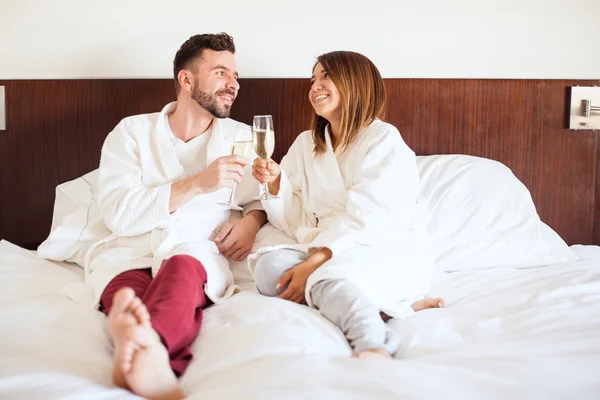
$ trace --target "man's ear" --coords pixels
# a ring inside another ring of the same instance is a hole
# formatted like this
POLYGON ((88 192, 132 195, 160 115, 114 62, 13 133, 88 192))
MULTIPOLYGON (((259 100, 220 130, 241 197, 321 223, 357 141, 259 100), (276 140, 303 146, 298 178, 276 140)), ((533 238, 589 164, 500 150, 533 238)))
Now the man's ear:
POLYGON ((191 92, 193 87, 193 76, 189 70, 184 69, 178 72, 178 81, 181 88, 181 90, 191 92))

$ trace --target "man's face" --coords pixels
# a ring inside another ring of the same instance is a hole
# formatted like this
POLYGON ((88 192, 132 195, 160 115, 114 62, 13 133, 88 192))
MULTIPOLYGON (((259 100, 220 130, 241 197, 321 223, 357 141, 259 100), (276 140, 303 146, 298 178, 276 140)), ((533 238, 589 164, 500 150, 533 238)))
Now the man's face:
POLYGON ((230 110, 239 90, 238 75, 234 54, 228 51, 215 51, 207 49, 203 51, 203 57, 197 60, 192 71, 193 75, 191 97, 194 100, 202 107, 218 118, 227 118, 230 114, 230 110))

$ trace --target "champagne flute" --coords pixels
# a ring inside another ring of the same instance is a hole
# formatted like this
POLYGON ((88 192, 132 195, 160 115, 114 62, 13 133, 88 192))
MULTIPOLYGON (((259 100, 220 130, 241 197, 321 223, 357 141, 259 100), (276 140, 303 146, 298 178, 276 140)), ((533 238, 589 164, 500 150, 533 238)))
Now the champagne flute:
MULTIPOLYGON (((237 155, 242 156, 247 158, 250 155, 253 144, 253 138, 251 130, 245 125, 238 125, 235 132, 234 139, 232 147, 232 155, 237 155)), ((228 208, 236 210, 242 210, 242 207, 234 204, 233 200, 237 183, 234 179, 233 182, 229 200, 228 202, 218 202, 220 204, 228 206, 228 208)))
MULTIPOLYGON (((258 156, 263 159, 269 160, 274 152, 275 143, 275 139, 273 127, 272 116, 270 115, 259 115, 254 116, 252 133, 253 137, 254 150, 258 156)), ((273 195, 269 192, 268 183, 263 183, 263 192, 259 199, 262 200, 269 200, 278 198, 277 196, 273 195)))

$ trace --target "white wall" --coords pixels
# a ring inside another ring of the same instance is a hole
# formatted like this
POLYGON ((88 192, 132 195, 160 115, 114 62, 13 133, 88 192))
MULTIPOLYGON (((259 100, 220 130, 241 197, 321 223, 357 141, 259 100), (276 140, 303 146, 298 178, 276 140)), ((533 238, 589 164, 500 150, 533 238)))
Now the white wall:
POLYGON ((316 55, 336 49, 347 49, 362 52, 378 65, 384 77, 451 78, 600 78, 600 0, 341 0, 337 1, 315 0, 174 0, 0 0, 0 79, 120 77, 170 77, 173 56, 183 41, 195 33, 226 31, 235 37, 239 70, 241 77, 308 77, 316 55))

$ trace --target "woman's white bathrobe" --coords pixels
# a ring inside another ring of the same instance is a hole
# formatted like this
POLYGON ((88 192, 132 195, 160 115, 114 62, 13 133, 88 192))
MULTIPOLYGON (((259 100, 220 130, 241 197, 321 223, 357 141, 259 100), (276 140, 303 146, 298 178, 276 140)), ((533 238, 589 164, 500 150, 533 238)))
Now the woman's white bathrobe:
POLYGON ((361 132, 354 142, 336 159, 328 132, 325 153, 315 156, 312 132, 308 130, 299 135, 280 164, 282 169, 279 199, 262 202, 271 224, 296 240, 294 244, 273 243, 260 249, 249 258, 252 270, 261 254, 281 248, 292 248, 307 253, 313 248, 328 247, 334 256, 310 276, 305 292, 308 304, 311 305, 310 289, 317 282, 324 279, 346 279, 358 286, 370 301, 391 316, 402 317, 412 313, 410 303, 428 292, 434 260, 431 241, 426 231, 428 216, 426 206, 419 202, 419 177, 414 152, 406 145, 395 127, 377 119, 361 132))
MULTIPOLYGON (((163 260, 177 254, 190 255, 201 261, 206 269, 208 278, 206 293, 214 301, 231 295, 235 290, 228 260, 221 254, 212 240, 224 225, 233 218, 240 218, 241 214, 216 203, 228 201, 232 189, 222 189, 212 193, 197 196, 172 214, 168 213, 171 184, 185 177, 184 169, 178 161, 172 142, 173 136, 167 126, 167 115, 174 111, 177 103, 170 103, 159 113, 134 116, 122 120, 108 136, 103 146, 98 176, 98 190, 95 194, 89 223, 83 231, 57 228, 37 251, 44 258, 79 262, 84 268, 87 282, 93 289, 93 303, 97 304, 100 296, 108 283, 120 273, 134 269, 151 267, 153 276, 157 273, 163 260)), ((230 119, 214 119, 212 133, 207 145, 206 166, 221 156, 230 155, 236 129, 250 129, 250 127, 230 119)), ((259 185, 252 177, 248 166, 241 184, 236 187, 235 201, 244 207, 243 215, 253 209, 262 209, 260 202, 254 200, 259 196, 259 185)), ((81 297, 71 288, 71 297, 81 297)))

